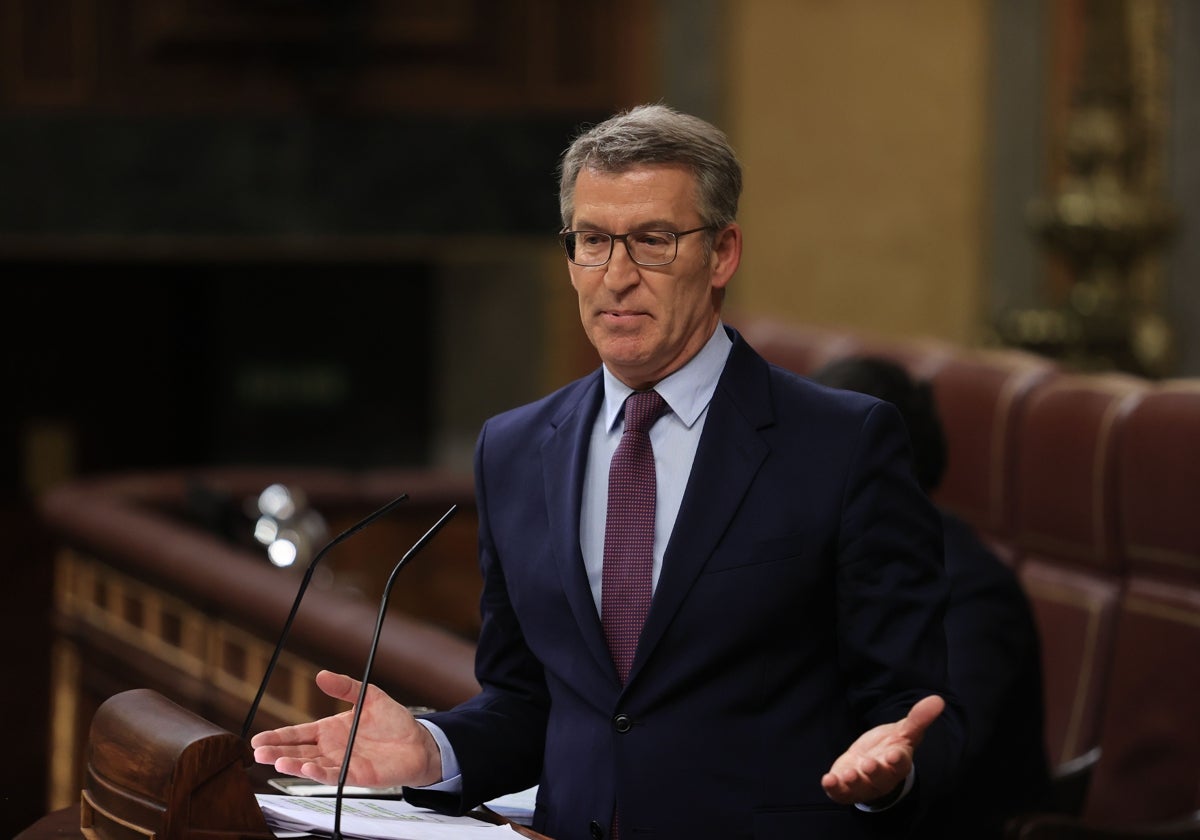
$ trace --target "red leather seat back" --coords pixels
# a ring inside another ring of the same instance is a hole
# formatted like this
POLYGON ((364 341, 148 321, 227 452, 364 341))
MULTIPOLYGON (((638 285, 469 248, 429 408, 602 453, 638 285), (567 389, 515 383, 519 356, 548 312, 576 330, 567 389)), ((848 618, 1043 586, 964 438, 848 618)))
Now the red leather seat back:
POLYGON ((1099 719, 1115 625, 1120 582, 1111 576, 1086 573, 1040 558, 1030 558, 1022 563, 1019 573, 1022 584, 1031 602, 1042 645, 1045 732, 1047 756, 1051 766, 1057 766, 1088 751, 1098 742, 1099 719))
POLYGON ((1117 616, 1115 644, 1100 733, 1101 757, 1095 769, 1084 813, 1087 819, 1110 825, 1173 819, 1200 810, 1200 648, 1200 383, 1167 383, 1152 390, 1131 411, 1117 446, 1119 549, 1128 568, 1129 585, 1120 602, 1117 616))
POLYGON ((1084 810, 1084 818, 1107 826, 1174 819, 1200 810, 1200 583, 1188 586, 1135 576, 1122 598, 1116 621, 1116 636, 1100 734, 1101 756, 1095 768, 1084 810))
POLYGON ((1056 365, 1039 357, 1018 351, 988 350, 957 354, 945 360, 932 375, 935 396, 947 438, 947 470, 935 495, 936 501, 969 522, 988 540, 1007 539, 1011 533, 1012 511, 1012 470, 1016 424, 1031 389, 1055 374, 1056 365))
POLYGON ((1200 380, 1166 382, 1155 388, 1131 411, 1116 459, 1120 475, 1119 514, 1122 552, 1132 571, 1194 586, 1200 581, 1200 380))
POLYGON ((1091 377, 1061 375, 1033 390, 1019 419, 1016 432, 1014 538, 1020 554, 1019 574, 1033 605, 1042 642, 1047 753, 1053 766, 1075 757, 1096 745, 1121 584, 1121 568, 1116 539, 1116 482, 1114 448, 1125 418, 1147 388, 1142 381, 1123 376, 1091 377))
POLYGON ((809 375, 830 361, 857 353, 862 342, 851 332, 830 327, 791 323, 767 317, 760 317, 737 322, 735 326, 750 345, 769 362, 801 375, 809 375))

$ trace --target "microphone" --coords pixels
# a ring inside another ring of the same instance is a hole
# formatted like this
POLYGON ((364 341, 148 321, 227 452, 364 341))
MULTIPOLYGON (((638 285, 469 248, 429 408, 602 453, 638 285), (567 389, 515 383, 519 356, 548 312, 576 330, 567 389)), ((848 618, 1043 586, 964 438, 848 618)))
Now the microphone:
POLYGON ((416 553, 420 551, 457 511, 457 505, 452 505, 443 515, 408 551, 395 566, 388 579, 382 596, 379 614, 375 625, 373 638, 368 652, 367 661, 349 731, 343 762, 338 779, 336 794, 332 840, 343 840, 341 832, 341 821, 344 793, 352 751, 362 713, 375 655, 378 647, 392 587, 400 571, 416 553))
POLYGON ((255 716, 263 698, 304 595, 318 563, 325 554, 334 547, 360 531, 392 510, 409 497, 406 493, 401 495, 344 531, 329 542, 315 555, 308 565, 299 587, 292 606, 272 655, 266 668, 265 673, 244 722, 240 736, 243 741, 247 738, 255 716))

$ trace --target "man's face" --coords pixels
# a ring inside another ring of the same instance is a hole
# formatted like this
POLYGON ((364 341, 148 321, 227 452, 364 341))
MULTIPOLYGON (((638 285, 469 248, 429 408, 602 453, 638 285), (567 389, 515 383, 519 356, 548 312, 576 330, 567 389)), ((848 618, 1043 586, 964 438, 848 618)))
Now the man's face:
MULTIPOLYGON (((637 390, 652 386, 690 360, 710 337, 719 318, 719 291, 728 283, 740 260, 741 236, 736 223, 716 232, 713 249, 706 260, 705 231, 679 238, 677 258, 669 265, 646 267, 633 262, 623 242, 614 242, 612 257, 604 267, 583 267, 568 263, 572 283, 578 294, 581 319, 586 333, 609 369, 624 383, 637 390)), ((702 225, 696 202, 694 177, 687 167, 675 165, 643 165, 614 175, 582 169, 575 184, 572 230, 593 230, 614 234, 643 230, 685 231, 702 225)))

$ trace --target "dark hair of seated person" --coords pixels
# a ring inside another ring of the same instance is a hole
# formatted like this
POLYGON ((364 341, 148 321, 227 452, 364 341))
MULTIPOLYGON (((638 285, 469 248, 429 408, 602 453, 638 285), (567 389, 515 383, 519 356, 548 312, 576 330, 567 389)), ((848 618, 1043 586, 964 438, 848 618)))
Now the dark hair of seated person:
POLYGON ((947 450, 943 427, 937 411, 931 386, 926 382, 913 379, 902 366, 882 358, 858 356, 832 361, 810 377, 827 386, 867 394, 893 404, 898 408, 908 428, 916 476, 923 489, 929 494, 938 488, 946 468, 947 450))

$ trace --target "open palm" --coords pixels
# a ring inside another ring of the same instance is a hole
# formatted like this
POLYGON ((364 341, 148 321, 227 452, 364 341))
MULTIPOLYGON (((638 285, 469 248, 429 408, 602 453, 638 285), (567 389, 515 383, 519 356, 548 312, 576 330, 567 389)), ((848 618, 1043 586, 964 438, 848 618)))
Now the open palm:
POLYGON ((946 706, 941 697, 932 695, 915 704, 904 719, 872 728, 859 737, 834 763, 830 770, 822 779, 822 785, 829 797, 842 804, 867 803, 877 800, 893 792, 905 779, 912 768, 914 752, 923 739, 925 732, 946 706))
MULTIPOLYGON (((373 685, 367 689, 347 779, 348 784, 372 787, 399 785, 426 785, 440 781, 440 757, 435 743, 426 729, 417 723, 405 707, 373 685)), ((251 741, 256 762, 273 765, 280 773, 310 778, 324 784, 335 784, 340 774, 353 714, 351 710, 318 720, 259 733, 251 741)), ((348 702, 356 702, 362 683, 347 676, 322 670, 316 677, 317 686, 330 697, 348 702)))

